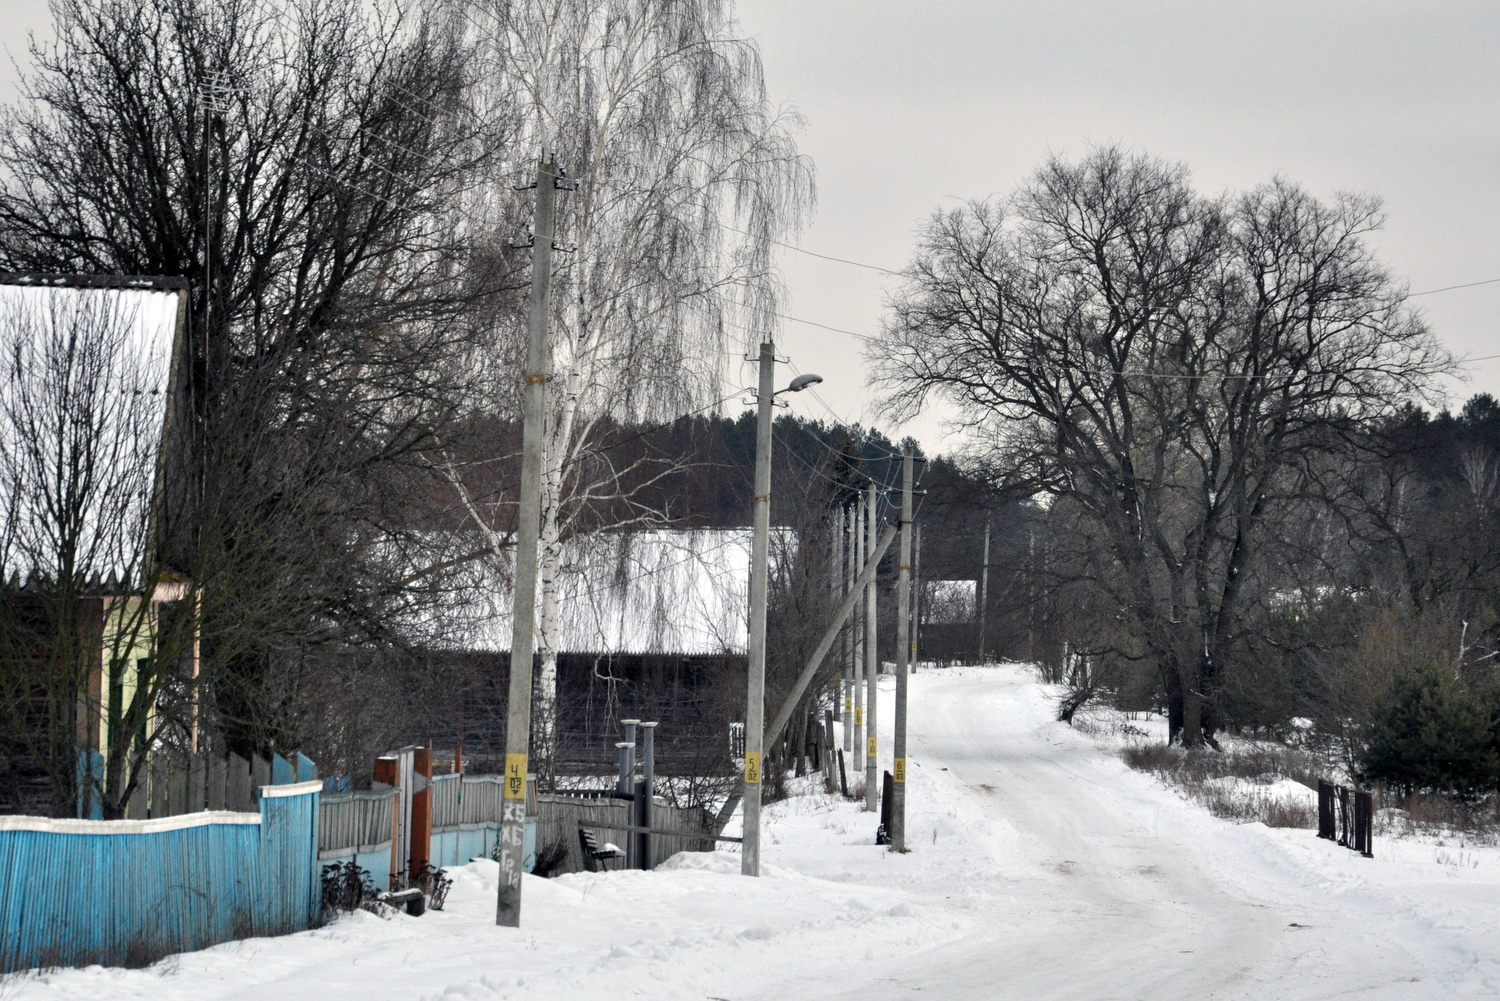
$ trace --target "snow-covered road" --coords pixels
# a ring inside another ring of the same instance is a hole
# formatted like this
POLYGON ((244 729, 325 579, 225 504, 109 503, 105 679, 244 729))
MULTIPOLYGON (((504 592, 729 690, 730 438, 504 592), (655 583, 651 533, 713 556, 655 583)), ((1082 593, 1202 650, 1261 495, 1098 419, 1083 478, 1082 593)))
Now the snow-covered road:
MULTIPOLYGON (((912 679, 908 855, 895 855, 873 844, 875 819, 853 803, 811 791, 767 808, 763 879, 745 880, 735 854, 677 855, 657 870, 527 880, 522 931, 494 927, 495 865, 478 861, 459 870, 446 912, 382 920, 361 913, 305 934, 235 943, 170 959, 145 971, 63 970, 0 981, 0 998, 325 1001, 403 999, 699 999, 757 1001, 785 998, 1068 999, 1391 999, 1492 997, 1500 987, 1500 849, 1414 841, 1377 841, 1375 860, 1363 859, 1303 832, 1221 822, 1051 718, 1046 696, 1025 668, 928 671, 912 679)), ((882 748, 889 749, 891 679, 882 679, 882 748)))
MULTIPOLYGON (((867 976, 841 971, 805 988, 802 997, 1032 998, 1440 998, 1496 994, 1497 871, 1459 890, 1443 867, 1428 859, 1425 881, 1397 858, 1364 860, 1300 831, 1271 831, 1259 825, 1234 826, 1217 821, 1099 751, 1090 741, 1053 722, 1029 672, 1003 669, 938 673, 919 678, 912 711, 914 751, 930 784, 951 794, 925 797, 928 817, 913 816, 914 842, 919 855, 943 850, 920 839, 924 819, 967 813, 980 842, 987 821, 994 857, 910 865, 912 896, 931 905, 965 903, 977 929, 957 943, 867 966, 867 976), (1484 927, 1463 928, 1453 897, 1489 898, 1470 913, 1484 927)), ((816 858, 800 858, 798 868, 816 873, 816 858)))

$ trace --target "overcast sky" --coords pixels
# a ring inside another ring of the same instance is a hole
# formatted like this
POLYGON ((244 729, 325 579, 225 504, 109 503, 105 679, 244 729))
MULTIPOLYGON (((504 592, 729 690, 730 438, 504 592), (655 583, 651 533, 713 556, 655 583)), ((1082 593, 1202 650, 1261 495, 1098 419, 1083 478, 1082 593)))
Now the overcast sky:
MULTIPOLYGON (((1386 262, 1417 291, 1500 278, 1500 58, 1500 3, 1346 2, 968 2, 739 0, 742 26, 760 42, 772 96, 797 106, 808 119, 802 145, 818 167, 819 209, 800 244, 808 250, 894 268, 908 260, 915 230, 936 206, 1012 190, 1051 152, 1078 154, 1091 143, 1117 142, 1186 163, 1203 192, 1239 191, 1280 174, 1323 196, 1345 189, 1382 196, 1389 218, 1377 245, 1386 262)), ((869 271, 787 252, 781 260, 793 295, 789 314, 836 327, 874 333, 889 280, 869 271)), ((789 322, 781 340, 799 368, 824 373, 823 397, 841 416, 869 419, 858 340, 789 322)), ((1418 298, 1428 322, 1454 353, 1469 356, 1500 354, 1493 317, 1500 302, 1498 283, 1418 298)), ((1500 359, 1469 365, 1470 381, 1450 388, 1455 403, 1480 390, 1500 394, 1500 359)), ((909 428, 929 448, 942 446, 938 419, 922 419, 909 428)))
MULTIPOLYGON (((1385 200, 1389 221, 1377 244, 1386 262, 1417 291, 1500 278, 1500 58, 1500 4, 1472 2, 1156 2, 914 2, 910 0, 739 0, 742 27, 761 44, 770 93, 807 117, 802 146, 818 165, 819 207, 800 244, 808 250, 895 269, 908 261, 916 228, 936 206, 1013 190, 1051 152, 1078 154, 1091 143, 1116 142, 1186 163, 1204 192, 1238 191, 1280 174, 1323 196, 1339 189, 1375 193, 1385 200)), ((788 252, 781 259, 792 296, 788 314, 834 327, 874 334, 890 280, 873 271, 788 252)), ((799 369, 825 375, 820 398, 843 419, 873 420, 860 340, 790 321, 777 342, 799 369)), ((1493 315, 1500 304, 1500 283, 1417 298, 1436 333, 1460 357, 1500 354, 1493 315)), ((43 0, 0 0, 6 50, 24 62, 26 30, 48 28, 43 0)), ((1479 390, 1500 394, 1500 358, 1469 365, 1470 382, 1451 386, 1454 403, 1479 390)), ((945 448, 939 413, 905 428, 931 449, 945 448)), ((820 402, 802 397, 793 405, 808 416, 827 415, 820 402)), ((0 98, 14 97, 14 69, 4 69, 0 98)))

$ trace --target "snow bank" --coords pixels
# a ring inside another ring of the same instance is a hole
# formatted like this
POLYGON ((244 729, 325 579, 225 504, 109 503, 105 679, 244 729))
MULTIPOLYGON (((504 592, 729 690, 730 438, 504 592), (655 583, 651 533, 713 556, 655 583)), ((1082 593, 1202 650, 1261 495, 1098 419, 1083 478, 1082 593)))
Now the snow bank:
MULTIPOLYGON (((654 870, 526 879, 522 930, 495 928, 496 865, 482 860, 457 869, 447 911, 385 920, 359 913, 313 933, 238 943, 171 959, 145 971, 69 970, 11 979, 0 991, 16 999, 346 999, 651 998, 742 1001, 790 997, 1057 998, 1439 998, 1495 996, 1500 982, 1500 848, 1377 839, 1375 859, 1365 859, 1302 831, 1220 821, 1082 734, 1054 721, 1046 695, 1023 669, 1005 668, 926 671, 912 679, 907 855, 874 845, 876 817, 804 780, 792 784, 799 794, 765 808, 762 879, 742 878, 736 851, 676 855, 654 870)), ((880 734, 883 764, 889 759, 892 678, 881 679, 880 734)), ((1274 782, 1255 786, 1270 795, 1303 796, 1301 788, 1274 782)))

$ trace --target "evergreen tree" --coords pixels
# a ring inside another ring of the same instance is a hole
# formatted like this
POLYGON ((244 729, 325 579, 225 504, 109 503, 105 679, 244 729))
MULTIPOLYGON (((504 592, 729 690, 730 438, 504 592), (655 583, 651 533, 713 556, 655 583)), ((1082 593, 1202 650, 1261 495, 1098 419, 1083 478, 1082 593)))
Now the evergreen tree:
POLYGON ((1359 779, 1365 782, 1380 782, 1397 787, 1405 793, 1424 790, 1471 796, 1493 787, 1500 772, 1500 759, 1493 744, 1490 717, 1483 703, 1446 672, 1431 666, 1411 671, 1396 680, 1388 691, 1375 700, 1364 734, 1364 748, 1359 760, 1359 779))

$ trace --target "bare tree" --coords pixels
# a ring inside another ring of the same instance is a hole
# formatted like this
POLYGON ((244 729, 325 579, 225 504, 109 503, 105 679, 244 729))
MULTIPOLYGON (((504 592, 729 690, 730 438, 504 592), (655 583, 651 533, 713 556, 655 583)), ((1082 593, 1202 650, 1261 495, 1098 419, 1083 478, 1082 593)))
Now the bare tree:
POLYGON ((1191 190, 1185 168, 1105 147, 1075 162, 1052 159, 1012 198, 938 213, 929 224, 875 354, 892 413, 911 416, 931 392, 956 402, 976 456, 989 463, 998 482, 1069 499, 1097 533, 1093 578, 1131 629, 1125 655, 1151 658, 1163 675, 1175 733, 1188 745, 1211 739, 1224 657, 1245 622, 1249 582, 1267 535, 1303 481, 1304 469, 1425 390, 1448 361, 1424 326, 1404 305, 1404 289, 1374 259, 1363 240, 1382 220, 1374 199, 1344 195, 1327 204, 1280 180, 1233 199, 1206 199, 1191 190))
POLYGON ((227 0, 55 0, 56 44, 35 46, 21 101, 7 110, 0 138, 0 265, 13 270, 186 276, 193 281, 188 362, 172 391, 192 417, 189 432, 169 444, 164 492, 180 511, 162 559, 202 587, 203 658, 220 724, 241 753, 301 741, 272 696, 313 645, 376 647, 405 643, 449 597, 453 553, 434 551, 423 519, 441 481, 431 457, 457 442, 479 400, 495 404, 479 358, 496 343, 514 286, 508 255, 475 248, 490 241, 462 196, 507 140, 503 116, 476 117, 468 110, 475 64, 448 14, 418 14, 400 2, 227 0))
MULTIPOLYGON (((18 288, 0 288, 0 498, 6 517, 0 529, 0 563, 6 579, 0 666, 10 778, 17 781, 28 763, 45 781, 52 815, 72 816, 83 800, 101 805, 105 817, 120 816, 171 713, 192 708, 191 678, 176 687, 177 705, 163 702, 192 632, 181 616, 163 616, 162 605, 184 599, 183 584, 153 557, 159 448, 167 418, 167 377, 179 296, 169 292, 18 288)), ((22 806, 25 798, 13 787, 10 801, 22 806)))

